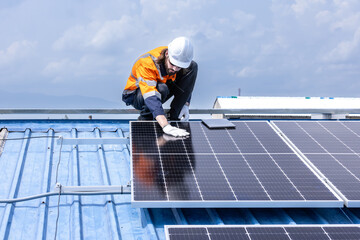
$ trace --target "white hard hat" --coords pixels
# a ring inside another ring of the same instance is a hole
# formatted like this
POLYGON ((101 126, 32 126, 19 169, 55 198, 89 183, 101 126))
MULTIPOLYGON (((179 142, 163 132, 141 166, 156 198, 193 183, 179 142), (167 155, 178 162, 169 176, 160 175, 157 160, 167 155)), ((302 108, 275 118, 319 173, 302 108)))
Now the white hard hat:
POLYGON ((189 39, 185 37, 178 37, 173 40, 168 46, 168 52, 170 60, 172 64, 182 68, 188 68, 190 65, 193 58, 193 47, 189 39))

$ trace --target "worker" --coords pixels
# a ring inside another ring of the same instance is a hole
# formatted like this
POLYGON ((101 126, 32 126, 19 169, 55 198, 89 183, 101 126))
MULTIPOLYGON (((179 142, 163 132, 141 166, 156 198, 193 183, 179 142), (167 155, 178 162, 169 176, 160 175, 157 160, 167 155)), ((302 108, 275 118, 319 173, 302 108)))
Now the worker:
POLYGON ((140 115, 138 120, 156 120, 162 128, 164 133, 176 137, 184 137, 189 135, 188 131, 176 127, 169 124, 168 119, 178 121, 189 121, 189 109, 190 101, 197 75, 197 63, 193 60, 193 47, 189 39, 185 37, 177 37, 166 47, 159 47, 152 50, 139 57, 133 66, 122 96, 122 100, 128 105, 132 105, 136 109, 140 110, 140 115), (166 116, 162 105, 174 95, 169 113, 166 116))

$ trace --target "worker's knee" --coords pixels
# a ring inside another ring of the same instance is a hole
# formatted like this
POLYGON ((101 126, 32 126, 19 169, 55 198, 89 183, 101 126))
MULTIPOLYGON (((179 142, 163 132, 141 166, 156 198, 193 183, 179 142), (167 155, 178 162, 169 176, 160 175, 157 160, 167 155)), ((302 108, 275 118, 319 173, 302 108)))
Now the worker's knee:
POLYGON ((165 102, 166 99, 170 92, 168 86, 166 84, 162 83, 157 83, 157 89, 158 91, 161 95, 161 101, 164 102, 165 102))
POLYGON ((140 88, 139 88, 135 91, 134 96, 133 105, 135 109, 141 110, 145 104, 144 99, 141 93, 140 88))

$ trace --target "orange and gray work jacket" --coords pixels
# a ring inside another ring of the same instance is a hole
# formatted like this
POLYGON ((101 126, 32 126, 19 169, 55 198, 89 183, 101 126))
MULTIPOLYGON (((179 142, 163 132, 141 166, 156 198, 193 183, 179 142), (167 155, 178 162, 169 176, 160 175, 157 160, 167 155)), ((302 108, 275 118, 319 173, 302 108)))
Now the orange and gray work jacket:
POLYGON ((146 105, 152 113, 154 118, 159 115, 165 115, 162 105, 161 99, 161 95, 158 91, 156 87, 158 82, 164 83, 168 80, 175 81, 176 74, 171 76, 167 75, 166 71, 164 66, 159 66, 155 61, 160 55, 162 50, 168 47, 158 47, 139 57, 133 66, 122 96, 123 101, 128 105, 132 105, 135 95, 137 89, 140 88, 141 93, 144 99, 146 105))

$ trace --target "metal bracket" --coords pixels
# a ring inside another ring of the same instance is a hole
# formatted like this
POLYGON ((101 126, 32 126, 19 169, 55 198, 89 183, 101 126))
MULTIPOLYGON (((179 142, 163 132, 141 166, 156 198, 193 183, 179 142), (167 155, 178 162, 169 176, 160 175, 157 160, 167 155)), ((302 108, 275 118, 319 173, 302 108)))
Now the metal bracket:
POLYGON ((0 134, 0 155, 1 157, 6 140, 8 134, 8 130, 6 128, 2 128, 4 129, 1 129, 0 134))
POLYGON ((55 187, 55 192, 57 192, 61 191, 62 196, 63 195, 68 195, 77 194, 81 195, 82 193, 83 195, 90 194, 88 195, 95 194, 130 194, 131 192, 131 188, 129 185, 123 186, 124 185, 100 186, 63 186, 59 183, 57 183, 55 187))

